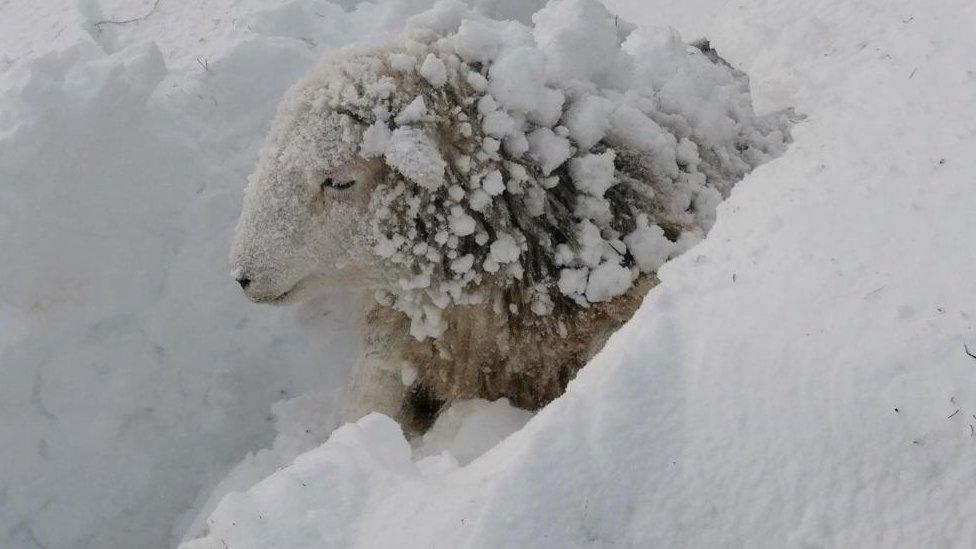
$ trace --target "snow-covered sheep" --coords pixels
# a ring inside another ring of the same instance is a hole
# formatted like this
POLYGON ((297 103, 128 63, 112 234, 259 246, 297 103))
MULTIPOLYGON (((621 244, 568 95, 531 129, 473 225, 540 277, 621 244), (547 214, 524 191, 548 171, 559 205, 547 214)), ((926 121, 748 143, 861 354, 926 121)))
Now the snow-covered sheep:
POLYGON ((789 136, 786 113, 760 117, 752 111, 747 79, 703 45, 691 48, 670 31, 637 30, 621 24, 594 0, 558 0, 533 16, 534 27, 486 19, 448 1, 415 25, 400 42, 383 47, 346 49, 328 58, 287 93, 249 183, 232 253, 234 274, 252 301, 288 303, 333 287, 362 295, 364 348, 348 416, 378 409, 418 428, 443 400, 506 397, 520 407, 536 409, 558 396, 578 370, 635 311, 663 263, 700 240, 713 223, 717 204, 750 169, 783 151, 789 136))

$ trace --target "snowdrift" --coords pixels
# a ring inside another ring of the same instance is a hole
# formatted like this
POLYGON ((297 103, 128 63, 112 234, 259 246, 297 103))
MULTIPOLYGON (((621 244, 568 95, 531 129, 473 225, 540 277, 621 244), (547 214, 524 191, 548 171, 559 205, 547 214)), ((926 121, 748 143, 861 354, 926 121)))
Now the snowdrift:
MULTIPOLYGON (((226 275, 225 254, 245 178, 280 94, 329 48, 355 41, 375 41, 399 32, 405 19, 430 7, 427 0, 258 2, 160 2, 149 17, 124 26, 99 22, 143 17, 154 6, 146 2, 6 3, 0 11, 0 424, 0 547, 159 547, 181 538, 198 509, 211 518, 210 536, 188 547, 351 546, 798 546, 973 546, 976 542, 973 464, 976 440, 976 363, 963 348, 976 349, 972 174, 976 172, 974 7, 971 2, 755 0, 751 2, 606 0, 624 18, 643 25, 675 25, 688 40, 707 35, 721 54, 750 75, 759 112, 793 106, 806 115, 787 154, 748 176, 721 208, 710 238, 661 270, 662 284, 561 398, 480 458, 463 423, 424 451, 412 451, 390 420, 376 415, 331 432, 331 393, 350 357, 341 299, 311 304, 297 311, 257 309, 244 302, 226 275), (244 453, 271 444, 236 467, 205 504, 210 489, 244 453), (278 438, 266 415, 272 402, 303 392, 306 396, 276 406, 278 438)), ((480 405, 467 418, 495 438, 522 425, 508 408, 480 405)), ((539 2, 473 0, 469 3, 490 17, 529 17, 539 2)))
MULTIPOLYGON (((810 118, 795 130, 796 143, 784 157, 753 172, 721 208, 714 231, 705 242, 661 271, 662 285, 651 293, 638 314, 579 375, 566 394, 485 455, 461 468, 448 453, 416 461, 393 421, 376 415, 339 429, 328 442, 246 491, 227 495, 209 520, 210 536, 183 547, 342 546, 382 547, 523 546, 966 546, 976 542, 974 483, 968 467, 976 453, 976 363, 963 346, 974 339, 974 263, 969 190, 973 165, 972 95, 976 86, 970 58, 974 8, 959 1, 939 4, 758 2, 724 9, 717 1, 691 27, 706 33, 720 50, 748 70, 766 107, 796 106, 810 118)), ((622 2, 618 7, 640 22, 666 22, 667 11, 622 2)))

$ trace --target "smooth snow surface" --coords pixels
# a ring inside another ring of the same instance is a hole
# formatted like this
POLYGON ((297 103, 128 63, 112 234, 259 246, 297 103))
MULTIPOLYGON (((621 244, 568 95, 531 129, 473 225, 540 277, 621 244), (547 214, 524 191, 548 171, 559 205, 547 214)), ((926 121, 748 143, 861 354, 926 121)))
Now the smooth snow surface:
MULTIPOLYGON (((708 240, 660 270, 662 282, 628 324, 570 386, 567 394, 536 415, 526 426, 468 465, 441 453, 419 460, 395 424, 381 415, 339 428, 330 440, 295 459, 291 466, 274 473, 330 431, 331 391, 352 351, 340 300, 307 305, 296 310, 265 309, 247 303, 226 275, 225 250, 240 205, 241 188, 279 97, 327 48, 397 33, 406 16, 430 7, 428 0, 390 0, 353 8, 354 1, 161 2, 153 15, 136 25, 102 25, 99 33, 92 24, 104 18, 138 18, 152 7, 152 1, 21 2, 0 4, 0 547, 165 547, 185 533, 196 510, 208 509, 233 489, 213 515, 212 536, 188 547, 939 547, 976 545, 976 6, 969 0, 605 0, 623 18, 643 25, 673 25, 689 40, 702 36, 750 78, 760 113, 791 106, 808 116, 784 156, 749 175, 721 208, 708 240), (247 451, 271 446, 276 428, 266 418, 281 395, 308 395, 275 407, 279 434, 271 447, 236 466, 205 505, 210 489, 247 451)), ((538 6, 516 0, 471 0, 492 17, 516 14, 525 22, 538 6)), ((598 141, 601 104, 581 106, 570 132, 598 141)), ((503 435, 506 410, 482 410, 483 428, 503 435)), ((647 261, 659 261, 653 235, 647 235, 647 261)))
POLYGON ((375 415, 338 430, 330 441, 246 492, 227 497, 211 518, 211 536, 186 547, 334 546, 385 547, 659 546, 664 547, 896 547, 971 546, 976 543, 976 479, 970 471, 976 454, 976 362, 963 349, 976 347, 972 175, 976 169, 976 67, 974 60, 976 9, 971 2, 803 2, 796 0, 673 3, 620 0, 609 5, 639 24, 677 23, 689 38, 704 34, 718 50, 750 75, 760 110, 794 106, 809 118, 795 129, 795 143, 786 155, 754 172, 732 193, 707 241, 660 271, 662 281, 636 316, 570 386, 566 395, 540 412, 525 427, 465 467, 450 460, 413 462, 409 447, 390 420, 375 415))

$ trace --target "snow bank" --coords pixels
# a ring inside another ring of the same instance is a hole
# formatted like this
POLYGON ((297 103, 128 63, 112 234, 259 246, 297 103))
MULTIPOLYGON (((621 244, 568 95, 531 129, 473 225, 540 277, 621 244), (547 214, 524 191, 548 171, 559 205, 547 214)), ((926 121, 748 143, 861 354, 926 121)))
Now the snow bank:
MULTIPOLYGON (((795 106, 810 118, 797 129, 791 152, 751 174, 722 208, 712 234, 692 252, 660 269, 661 285, 650 294, 639 313, 571 383, 568 392, 491 451, 464 467, 447 460, 413 462, 406 442, 389 420, 374 416, 339 430, 328 442, 246 492, 227 497, 210 519, 211 536, 187 547, 231 547, 334 545, 371 547, 434 546, 830 546, 869 547, 972 546, 976 541, 976 483, 969 467, 976 456, 974 362, 963 346, 976 347, 971 175, 976 170, 972 65, 974 7, 965 1, 829 3, 763 0, 740 6, 717 1, 662 5, 634 0, 611 1, 637 22, 693 21, 721 51, 748 71, 765 107, 795 106)), ((653 235, 646 235, 649 259, 655 256, 653 235)), ((670 97, 680 109, 685 92, 670 97)))

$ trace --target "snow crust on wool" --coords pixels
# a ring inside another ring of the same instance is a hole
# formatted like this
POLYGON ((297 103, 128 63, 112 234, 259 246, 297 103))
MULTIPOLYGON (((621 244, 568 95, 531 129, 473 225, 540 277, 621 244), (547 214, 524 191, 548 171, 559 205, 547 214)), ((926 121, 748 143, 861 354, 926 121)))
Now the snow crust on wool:
MULTIPOLYGON (((330 296, 289 309, 259 308, 248 302, 228 274, 225 251, 239 213, 243 186, 283 91, 331 50, 356 42, 379 43, 400 32, 408 18, 431 7, 433 0, 377 0, 372 2, 301 0, 74 1, 0 2, 0 465, 0 548, 169 548, 179 541, 209 496, 219 501, 224 490, 243 490, 326 439, 335 426, 334 397, 355 357, 355 329, 346 321, 355 309, 344 296, 330 296), (141 18, 123 25, 99 22, 141 18)), ((526 21, 538 2, 471 1, 476 12, 526 21)))
MULTIPOLYGON (((215 534, 192 547, 219 547, 219 539, 244 546, 257 535, 289 548, 329 540, 353 547, 447 546, 874 547, 970 546, 976 543, 972 429, 976 398, 972 383, 974 334, 972 203, 974 83, 967 71, 975 43, 969 28, 976 15, 970 2, 811 2, 762 0, 742 5, 718 1, 658 2, 615 0, 608 3, 639 23, 679 22, 689 36, 707 35, 724 56, 749 73, 763 110, 795 106, 809 118, 797 127, 789 153, 751 173, 726 201, 709 236, 693 250, 659 269, 660 282, 635 316, 569 386, 567 392, 488 453, 460 468, 447 459, 418 465, 392 421, 375 417, 337 431, 336 439, 218 508, 210 526, 215 534), (338 493, 337 497, 309 502, 292 472, 329 486, 312 494, 338 493), (287 504, 287 517, 273 514, 287 504)), ((645 231, 647 258, 657 257, 655 232, 646 224, 645 231)))
MULTIPOLYGON (((716 206, 746 172, 782 153, 789 141, 789 113, 758 115, 752 111, 747 78, 724 63, 714 61, 669 30, 641 29, 620 22, 596 0, 555 0, 532 16, 532 25, 486 18, 464 3, 444 1, 411 19, 402 38, 383 47, 347 49, 327 58, 288 93, 256 173, 265 174, 253 184, 255 195, 282 170, 313 174, 326 155, 346 160, 351 150, 366 158, 383 157, 391 172, 371 191, 368 208, 355 214, 369 222, 364 239, 382 261, 376 269, 392 280, 377 294, 411 319, 410 334, 419 340, 443 336, 445 309, 484 302, 494 292, 505 291, 509 311, 524 311, 528 323, 557 311, 564 314, 626 294, 641 276, 653 275, 663 262, 689 248, 677 242, 697 242, 714 223, 716 206), (654 240, 656 234, 665 234, 673 246, 654 240), (308 111, 314 120, 303 125, 299 116, 308 111), (583 277, 583 284, 557 283, 583 277)), ((288 191, 268 191, 246 204, 239 231, 240 261, 256 265, 262 257, 306 257, 302 250, 279 251, 291 232, 303 233, 304 210, 288 191)), ((283 259, 265 271, 302 270, 283 259)), ((317 242, 330 236, 321 231, 308 239, 317 242)))

